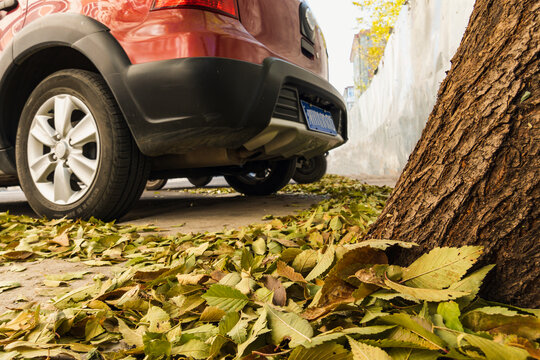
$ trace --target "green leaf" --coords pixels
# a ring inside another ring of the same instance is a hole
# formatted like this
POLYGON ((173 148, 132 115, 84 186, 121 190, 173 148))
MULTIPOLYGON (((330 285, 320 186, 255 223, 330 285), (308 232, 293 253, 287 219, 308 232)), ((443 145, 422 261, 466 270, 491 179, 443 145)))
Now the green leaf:
POLYGON ((423 255, 409 266, 403 270, 403 276, 402 280, 407 286, 428 289, 443 289, 459 281, 466 273, 471 266, 476 262, 483 251, 483 247, 473 246, 466 246, 459 248, 435 248, 428 253, 423 255))
POLYGON ((520 103, 522 103, 528 99, 530 98, 531 94, 531 92, 529 91, 525 91, 522 96, 520 100, 520 103))
POLYGON ((236 324, 227 334, 235 343, 240 344, 246 341, 247 339, 247 329, 249 324, 249 320, 241 320, 236 323, 236 324))
POLYGON ((329 269, 333 262, 335 257, 335 246, 330 246, 322 256, 320 260, 318 261, 316 265, 306 277, 305 280, 307 281, 311 281, 322 275, 325 271, 329 269))
POLYGON ((373 335, 377 335, 381 336, 380 334, 386 331, 394 328, 396 326, 387 326, 375 325, 377 326, 358 327, 350 328, 339 331, 331 331, 324 333, 318 335, 312 338, 310 342, 305 342, 301 345, 306 348, 311 348, 322 344, 330 341, 334 341, 340 338, 348 335, 363 336, 373 335))
POLYGON ((5 291, 20 287, 21 287, 21 284, 19 282, 7 281, 0 281, 0 294, 5 291))
POLYGON ((292 266, 297 272, 302 273, 307 273, 313 269, 316 266, 318 258, 318 253, 314 250, 306 250, 296 256, 293 261, 292 266))
POLYGON ((383 337, 379 336, 376 340, 367 339, 361 340, 366 344, 383 348, 398 348, 419 349, 440 350, 441 347, 427 340, 408 329, 401 327, 396 327, 391 333, 383 337))
POLYGON ((171 351, 171 355, 180 355, 195 359, 206 359, 209 355, 211 345, 207 344, 201 340, 193 339, 188 341, 188 342, 184 344, 179 346, 175 346, 171 351))
POLYGON ((263 255, 265 254, 267 249, 266 242, 263 238, 260 238, 253 242, 252 247, 255 254, 259 255, 263 255))
POLYGON ((303 347, 298 347, 293 350, 288 359, 289 360, 312 360, 316 359, 333 360, 352 360, 352 354, 341 345, 336 343, 326 343, 316 347, 307 349, 303 347))
POLYGON ((339 231, 342 227, 342 223, 339 218, 339 216, 336 216, 332 218, 329 225, 331 229, 335 231, 339 231))
POLYGON ((219 282, 219 284, 224 285, 231 287, 233 287, 237 285, 242 280, 242 276, 237 272, 233 272, 224 276, 219 282))
POLYGON ((375 306, 371 307, 366 307, 365 310, 365 314, 361 321, 359 323, 364 324, 381 316, 389 315, 389 313, 385 312, 384 312, 382 307, 378 307, 375 306))
POLYGON ((486 356, 487 360, 526 360, 528 357, 528 352, 522 349, 514 347, 503 345, 496 342, 492 340, 481 337, 475 335, 465 334, 461 336, 471 345, 480 349, 486 356))
POLYGON ((218 334, 219 332, 218 328, 216 326, 209 324, 206 324, 198 326, 185 330, 182 331, 182 335, 187 334, 193 335, 197 338, 205 341, 210 338, 218 334))
POLYGON ((450 300, 457 299, 461 297, 469 295, 469 293, 462 292, 453 290, 442 290, 430 288, 419 288, 406 286, 399 284, 387 279, 383 282, 391 289, 396 291, 402 294, 410 296, 418 300, 425 301, 438 302, 450 300))
POLYGON ((216 335, 211 342, 211 344, 208 357, 212 359, 216 357, 219 353, 224 345, 230 341, 226 338, 220 335, 216 335))
POLYGON ((171 354, 171 344, 164 333, 154 333, 148 332, 143 335, 144 351, 145 354, 149 360, 153 360, 162 359, 164 356, 168 358, 171 354))
POLYGON ((243 270, 248 271, 253 267, 254 263, 254 257, 252 253, 248 250, 249 249, 245 247, 242 251, 241 262, 241 266, 243 270))
POLYGON ((240 311, 247 305, 248 301, 248 297, 238 290, 225 285, 217 284, 213 284, 209 289, 201 298, 205 299, 210 306, 215 306, 226 312, 236 311, 240 311))
POLYGON ((489 307, 477 308, 463 315, 462 319, 463 323, 467 328, 477 332, 488 332, 492 334, 499 334, 516 335, 534 341, 540 338, 540 319, 534 316, 524 315, 504 307, 495 306, 489 307))
POLYGON ((105 329, 101 326, 100 321, 100 319, 94 317, 87 322, 85 328, 85 339, 86 341, 90 341, 92 339, 105 332, 105 329))
POLYGON ((383 350, 379 348, 375 347, 356 341, 349 336, 348 339, 350 345, 354 360, 392 360, 392 358, 383 350))
POLYGON ((70 307, 79 302, 89 298, 90 297, 96 295, 99 289, 96 285, 97 284, 93 284, 85 287, 78 288, 62 296, 54 301, 55 307, 59 309, 64 309, 70 307))
POLYGON ((219 333, 224 336, 237 324, 240 319, 240 314, 236 312, 228 312, 219 323, 218 327, 219 329, 219 333))
POLYGON ((266 309, 264 307, 259 317, 253 326, 250 332, 250 335, 246 341, 238 346, 236 359, 242 358, 246 350, 252 343, 258 339, 258 337, 270 331, 267 327, 267 318, 268 314, 266 309))
POLYGON ((462 280, 451 285, 448 289, 453 290, 468 292, 472 295, 476 295, 479 291, 483 281, 485 277, 496 265, 488 265, 476 271, 462 280))
POLYGON ((141 322, 149 324, 148 328, 150 332, 155 333, 160 333, 165 332, 171 329, 170 318, 167 312, 160 308, 161 307, 153 306, 149 308, 147 313, 141 320, 141 322))
POLYGON ((118 322, 119 326, 119 330, 122 335, 123 339, 124 342, 131 346, 134 346, 138 348, 144 346, 143 339, 142 335, 133 330, 129 328, 125 322, 121 319, 120 318, 116 318, 118 322))
POLYGON ((313 330, 308 321, 293 313, 283 313, 274 309, 270 306, 266 305, 265 308, 267 311, 271 330, 272 340, 276 345, 282 342, 286 338, 290 339, 290 347, 295 347, 305 342, 311 342, 311 338, 313 335, 313 330))
POLYGON ((83 271, 79 272, 61 274, 49 275, 45 275, 46 280, 57 281, 68 281, 77 279, 81 279, 85 276, 84 275, 88 273, 88 271, 83 271))
POLYGON ((460 319, 461 313, 458 304, 452 301, 446 302, 438 304, 437 312, 444 320, 445 325, 449 328, 458 331, 463 332, 464 330, 462 325, 459 319, 460 319))
POLYGON ((453 331, 446 327, 446 325, 442 316, 438 314, 433 314, 431 317, 435 327, 434 331, 436 335, 440 337, 450 348, 457 348, 457 337, 459 334, 459 332, 453 331))
POLYGON ((406 314, 394 314, 379 318, 386 323, 402 326, 402 327, 411 331, 415 334, 419 336, 427 341, 432 344, 436 348, 442 350, 445 348, 444 342, 435 334, 429 331, 418 322, 406 314))
POLYGON ((436 360, 441 357, 441 353, 435 351, 427 350, 405 349, 391 349, 387 351, 393 360, 436 360))

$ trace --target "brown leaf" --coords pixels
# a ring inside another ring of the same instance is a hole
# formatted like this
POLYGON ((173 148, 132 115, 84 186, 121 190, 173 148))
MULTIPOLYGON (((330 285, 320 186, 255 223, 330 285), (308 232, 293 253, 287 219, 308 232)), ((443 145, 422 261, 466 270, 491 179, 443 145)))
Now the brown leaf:
POLYGON ((343 236, 339 243, 342 244, 347 244, 352 242, 353 238, 357 238, 355 237, 358 235, 353 232, 349 232, 344 236, 343 236))
POLYGON ((303 276, 299 273, 298 273, 291 267, 287 265, 282 261, 278 261, 277 264, 277 273, 278 275, 286 278, 294 282, 297 282, 306 283, 306 281, 303 276))
POLYGON ((321 307, 309 308, 304 311, 301 315, 303 318, 310 321, 319 320, 329 314, 335 309, 339 306, 345 304, 354 302, 356 300, 352 297, 348 297, 346 298, 342 298, 328 305, 321 307))
POLYGON ((273 263, 275 260, 280 258, 282 256, 280 255, 275 254, 273 255, 269 255, 264 258, 261 264, 263 266, 267 265, 269 263, 273 263))
POLYGON ((226 276, 227 275, 223 272, 219 270, 214 270, 210 275, 211 278, 217 282, 218 282, 226 276))
POLYGON ((146 271, 137 271, 134 276, 135 281, 146 282, 152 281, 154 280, 164 273, 170 270, 171 269, 160 269, 160 270, 144 272, 146 271))
POLYGON ((9 260, 13 260, 17 261, 26 260, 30 258, 34 255, 34 253, 29 251, 13 251, 5 253, 1 256, 9 260))
POLYGON ((130 291, 133 287, 134 286, 126 286, 128 287, 124 287, 113 290, 97 297, 96 300, 103 301, 107 300, 118 299, 123 296, 126 292, 130 291))
POLYGON ((540 360, 540 349, 537 349, 533 343, 526 339, 520 337, 516 337, 512 342, 506 343, 506 345, 519 347, 524 349, 529 353, 530 357, 531 357, 537 360, 540 360))
POLYGON ((376 285, 370 284, 361 284, 360 287, 355 290, 352 294, 356 301, 362 300, 376 291, 380 289, 380 287, 376 285))
POLYGON ((318 257, 318 252, 312 249, 307 249, 309 250, 305 250, 296 257, 295 258, 291 266, 297 271, 301 273, 308 273, 317 265, 318 257))
POLYGON ((271 239, 277 242, 286 247, 291 248, 299 248, 300 246, 300 245, 293 241, 285 238, 278 238, 274 239, 271 239))
POLYGON ((350 251, 344 254, 343 258, 337 263, 327 276, 324 286, 321 290, 322 294, 318 305, 323 307, 333 303, 340 302, 352 297, 353 293, 363 282, 352 276, 359 270, 375 264, 387 264, 388 260, 384 252, 380 250, 365 247, 361 247, 350 251))
POLYGON ((204 274, 177 274, 176 276, 181 286, 182 285, 194 285, 201 284, 205 282, 210 278, 208 275, 204 274))
POLYGON ((370 265, 384 264, 388 264, 388 259, 383 251, 366 247, 362 247, 346 252, 340 262, 339 260, 328 275, 330 277, 334 276, 355 286, 359 286, 361 282, 357 278, 352 277, 358 270, 370 267, 370 265))
POLYGON ((65 232, 62 233, 51 240, 49 242, 58 244, 59 245, 64 247, 68 247, 70 243, 70 240, 68 234, 65 232))
POLYGON ((270 357, 281 354, 280 353, 280 348, 273 345, 267 345, 257 350, 253 350, 251 354, 242 358, 242 360, 266 360, 270 357))
POLYGON ((302 254, 302 250, 298 248, 288 248, 283 250, 280 257, 283 262, 288 263, 292 262, 301 252, 302 254))
POLYGON ((218 308, 219 307, 207 306, 203 311, 200 317, 200 321, 203 322, 219 322, 226 314, 226 312, 218 308))
POLYGON ((335 276, 329 276, 325 282, 321 290, 322 294, 321 298, 319 302, 319 306, 325 306, 334 303, 339 303, 346 299, 352 298, 352 294, 357 288, 353 286, 335 276))
POLYGON ((363 283, 372 284, 383 287, 385 286, 384 282, 384 278, 383 278, 372 268, 369 268, 365 269, 361 269, 356 272, 354 276, 363 283))
POLYGON ((279 306, 285 306, 287 302, 287 296, 286 291, 282 284, 280 280, 272 276, 265 276, 265 287, 270 290, 274 291, 273 300, 273 304, 279 306))

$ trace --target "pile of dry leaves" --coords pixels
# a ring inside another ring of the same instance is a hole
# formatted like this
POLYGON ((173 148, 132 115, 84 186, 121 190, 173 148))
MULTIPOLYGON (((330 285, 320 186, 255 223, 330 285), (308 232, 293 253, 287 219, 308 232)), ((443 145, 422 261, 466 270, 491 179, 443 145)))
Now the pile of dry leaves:
MULTIPOLYGON (((349 179, 327 176, 320 183, 302 186, 291 185, 284 191, 328 194, 329 198, 299 214, 280 218, 266 217, 267 222, 232 231, 160 237, 153 228, 122 226, 94 221, 41 220, 0 213, 0 260, 6 267, 14 263, 52 257, 84 262, 89 266, 117 263, 122 271, 111 277, 96 276, 92 285, 61 293, 51 300, 55 310, 42 310, 38 304, 29 303, 0 315, 0 360, 30 358, 95 359, 284 359, 296 360, 385 359, 421 360, 438 359, 539 359, 540 311, 486 302, 475 297, 483 279, 493 266, 469 272, 483 251, 480 247, 439 248, 425 254, 407 268, 389 265, 384 250, 391 246, 401 246, 405 252, 414 244, 385 240, 361 240, 381 210, 391 189, 364 185, 349 179)), ((80 273, 49 278, 51 287, 77 277, 80 273)), ((0 293, 18 285, 1 279, 0 293)))

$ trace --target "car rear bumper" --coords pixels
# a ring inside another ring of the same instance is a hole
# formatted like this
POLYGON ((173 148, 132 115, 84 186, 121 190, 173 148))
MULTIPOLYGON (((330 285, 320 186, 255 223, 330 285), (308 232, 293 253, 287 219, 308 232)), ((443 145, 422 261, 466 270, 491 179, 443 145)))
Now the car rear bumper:
POLYGON ((122 77, 125 87, 129 92, 129 101, 118 100, 141 151, 148 156, 158 156, 170 154, 184 154, 194 150, 208 148, 247 149, 251 152, 261 148, 267 155, 276 157, 311 156, 321 154, 344 143, 347 138, 347 114, 345 105, 340 93, 325 80, 314 74, 290 63, 274 58, 268 58, 261 65, 224 58, 187 58, 131 65, 122 77), (331 112, 338 134, 334 136, 307 130, 305 118, 300 106, 301 99, 331 112))

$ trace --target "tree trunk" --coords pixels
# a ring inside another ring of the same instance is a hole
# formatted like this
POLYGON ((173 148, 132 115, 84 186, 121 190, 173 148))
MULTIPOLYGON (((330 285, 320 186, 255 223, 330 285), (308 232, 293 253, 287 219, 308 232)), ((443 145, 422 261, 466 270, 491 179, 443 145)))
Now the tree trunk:
POLYGON ((440 88, 437 101, 422 135, 403 172, 394 191, 381 215, 370 231, 369 237, 412 241, 421 245, 412 251, 402 251, 392 254, 398 263, 405 264, 431 248, 444 246, 481 245, 485 247, 482 264, 493 263, 498 266, 486 280, 481 295, 487 299, 530 307, 540 307, 540 186, 540 59, 540 2, 536 0, 477 0, 467 29, 461 44, 452 61, 452 68, 440 88))

